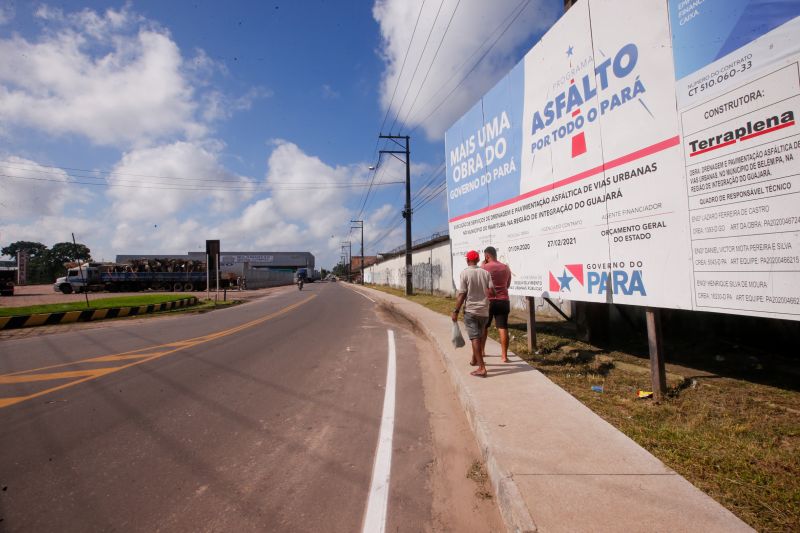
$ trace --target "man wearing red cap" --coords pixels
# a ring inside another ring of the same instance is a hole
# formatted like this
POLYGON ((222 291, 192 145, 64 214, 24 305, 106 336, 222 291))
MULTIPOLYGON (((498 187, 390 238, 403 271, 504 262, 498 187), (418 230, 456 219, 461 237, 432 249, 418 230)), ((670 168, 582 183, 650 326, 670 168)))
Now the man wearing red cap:
POLYGON ((471 364, 479 368, 470 374, 484 378, 487 374, 483 356, 483 336, 489 317, 489 297, 494 295, 494 287, 490 273, 478 267, 479 255, 477 251, 471 250, 466 254, 467 268, 461 272, 456 305, 451 316, 452 320, 456 323, 462 304, 464 308, 464 322, 472 347, 472 359, 471 364))

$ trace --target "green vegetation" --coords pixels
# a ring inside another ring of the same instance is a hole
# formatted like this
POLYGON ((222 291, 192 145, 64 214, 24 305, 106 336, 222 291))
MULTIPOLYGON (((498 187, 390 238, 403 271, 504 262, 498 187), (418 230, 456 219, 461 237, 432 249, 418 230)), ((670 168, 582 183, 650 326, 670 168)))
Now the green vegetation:
POLYGON ((1 248, 0 253, 15 259, 18 251, 27 252, 29 256, 28 273, 28 283, 53 283, 57 278, 65 275, 64 264, 77 261, 86 262, 91 260, 90 248, 80 243, 74 244, 70 242, 55 243, 50 249, 42 243, 26 241, 18 241, 1 248))
MULTIPOLYGON (((89 309, 99 309, 121 307, 130 307, 153 304, 158 304, 191 297, 191 294, 150 294, 144 295, 114 297, 94 299, 89 299, 89 309)), ((0 316, 21 316, 35 314, 52 313, 83 310, 87 309, 85 299, 71 302, 21 307, 0 307, 0 316)))
MULTIPOLYGON (((523 317, 512 314, 510 321, 511 350, 698 487, 725 506, 758 531, 800 531, 800 396, 796 376, 797 361, 782 361, 771 374, 756 361, 775 360, 778 356, 756 347, 745 347, 712 340, 702 342, 667 338, 667 361, 681 361, 681 365, 667 364, 669 399, 659 404, 636 398, 636 390, 651 390, 645 339, 630 335, 625 345, 602 348, 578 341, 574 325, 563 321, 537 322, 538 350, 533 354, 527 350, 526 327, 523 317), (591 391, 591 385, 602 385, 603 393, 591 391)), ((443 314, 451 313, 454 299, 448 297, 416 295, 411 300, 443 314)), ((372 287, 402 297, 402 291, 380 287, 372 287)), ((498 339, 494 327, 489 335, 498 339)))

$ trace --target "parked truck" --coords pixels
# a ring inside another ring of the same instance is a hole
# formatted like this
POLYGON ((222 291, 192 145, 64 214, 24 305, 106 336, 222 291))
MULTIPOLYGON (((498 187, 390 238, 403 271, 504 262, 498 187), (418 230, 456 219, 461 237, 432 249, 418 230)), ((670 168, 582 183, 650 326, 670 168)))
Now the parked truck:
POLYGON ((296 283, 301 273, 304 273, 305 275, 306 282, 312 283, 321 279, 320 271, 308 268, 298 268, 293 275, 294 283, 296 283))
MULTIPOLYGON (((205 270, 179 271, 135 271, 128 265, 90 263, 89 265, 72 266, 67 269, 66 276, 58 278, 53 285, 54 291, 63 293, 107 291, 112 292, 136 292, 146 290, 184 292, 206 290, 207 279, 205 270)), ((235 276, 228 273, 220 273, 219 288, 226 288, 235 283, 235 276)), ((209 283, 213 290, 216 286, 216 281, 212 278, 209 283)))

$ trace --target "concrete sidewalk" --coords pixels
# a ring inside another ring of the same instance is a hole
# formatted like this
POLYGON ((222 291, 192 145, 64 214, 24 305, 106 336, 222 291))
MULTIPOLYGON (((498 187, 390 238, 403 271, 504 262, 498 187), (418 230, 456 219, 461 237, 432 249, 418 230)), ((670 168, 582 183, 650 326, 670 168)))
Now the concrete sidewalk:
POLYGON ((481 448, 501 513, 510 532, 540 531, 591 532, 605 531, 644 532, 669 531, 736 532, 754 530, 536 370, 515 356, 506 365, 499 361, 499 344, 490 339, 487 346, 489 378, 470 377, 470 347, 455 349, 450 341, 451 319, 400 297, 366 288, 357 287, 372 299, 386 304, 415 323, 433 343, 443 360, 481 448))

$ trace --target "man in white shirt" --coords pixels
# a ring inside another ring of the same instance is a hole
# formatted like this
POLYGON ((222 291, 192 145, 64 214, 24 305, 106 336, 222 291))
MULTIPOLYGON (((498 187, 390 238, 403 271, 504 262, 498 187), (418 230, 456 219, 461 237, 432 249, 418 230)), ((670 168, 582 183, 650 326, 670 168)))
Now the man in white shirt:
POLYGON ((466 254, 467 268, 461 272, 456 305, 451 316, 452 320, 456 323, 462 304, 464 308, 464 322, 472 347, 472 359, 471 364, 479 368, 470 374, 479 377, 486 377, 487 373, 483 356, 483 344, 482 339, 489 317, 489 297, 495 295, 494 288, 490 274, 477 266, 480 257, 477 251, 471 250, 466 254))

